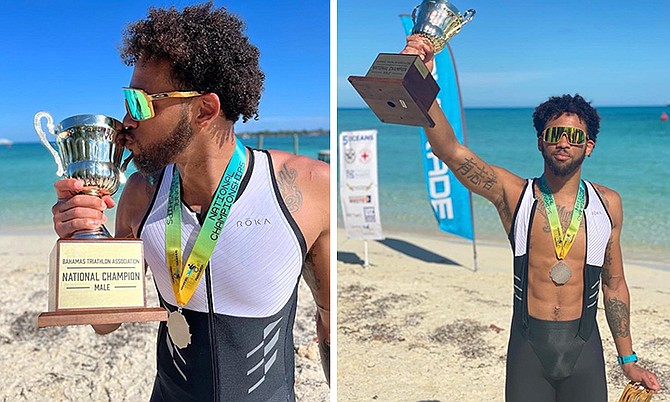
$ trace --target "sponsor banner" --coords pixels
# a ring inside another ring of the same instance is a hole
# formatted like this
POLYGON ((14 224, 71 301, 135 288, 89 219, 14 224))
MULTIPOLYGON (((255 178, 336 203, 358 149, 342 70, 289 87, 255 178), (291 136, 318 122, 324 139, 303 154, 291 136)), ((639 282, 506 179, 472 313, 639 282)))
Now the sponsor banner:
POLYGON ((339 161, 340 175, 340 198, 344 222, 348 237, 360 239, 383 239, 379 208, 377 162, 376 130, 355 131, 343 132, 339 135, 339 143, 340 157, 339 161))
MULTIPOLYGON (((440 230, 466 238, 470 240, 474 240, 471 198, 471 193, 456 178, 449 168, 434 155, 423 129, 420 129, 424 170, 429 201, 439 225, 440 230)), ((465 124, 456 69, 451 49, 448 43, 442 52, 435 56, 435 67, 433 74, 440 88, 437 99, 453 129, 459 142, 465 143, 465 124)), ((406 34, 410 34, 413 24, 410 16, 401 16, 402 21, 406 34)))

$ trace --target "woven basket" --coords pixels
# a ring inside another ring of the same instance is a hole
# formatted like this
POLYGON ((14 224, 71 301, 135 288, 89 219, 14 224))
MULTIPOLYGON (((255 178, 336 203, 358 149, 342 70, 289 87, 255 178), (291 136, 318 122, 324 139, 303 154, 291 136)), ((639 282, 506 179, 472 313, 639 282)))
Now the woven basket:
POLYGON ((618 402, 648 402, 653 398, 654 391, 648 389, 643 386, 639 383, 631 382, 626 385, 620 398, 618 402))

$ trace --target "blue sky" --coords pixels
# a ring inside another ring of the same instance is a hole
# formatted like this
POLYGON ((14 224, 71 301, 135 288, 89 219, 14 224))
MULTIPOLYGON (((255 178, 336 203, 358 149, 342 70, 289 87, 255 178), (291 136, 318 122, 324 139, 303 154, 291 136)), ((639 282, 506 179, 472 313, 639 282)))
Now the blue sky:
MULTIPOLYGON (((534 107, 552 95, 578 92, 597 106, 658 106, 670 101, 670 0, 623 1, 619 0, 506 1, 484 0, 453 0, 461 12, 472 7, 477 14, 450 43, 455 56, 464 107, 534 107)), ((349 75, 364 75, 379 52, 399 52, 404 47, 404 33, 398 15, 410 13, 419 0, 338 0, 338 34, 337 87, 338 107, 365 107, 364 103, 346 80, 349 75)))
MULTIPOLYGON (((63 1, 17 0, 3 3, 0 31, 0 86, 4 95, 0 98, 0 137, 17 142, 33 142, 38 140, 33 127, 33 115, 43 109, 52 114, 56 122, 75 114, 96 113, 122 118, 125 112, 120 88, 128 84, 133 70, 121 62, 118 53, 122 32, 128 23, 144 18, 149 7, 174 6, 178 8, 200 2, 183 0, 63 1)), ((284 0, 280 1, 218 0, 214 3, 238 15, 246 22, 248 38, 261 50, 261 65, 266 75, 265 90, 261 101, 259 121, 236 125, 237 132, 266 130, 329 128, 329 11, 327 1, 284 0)))

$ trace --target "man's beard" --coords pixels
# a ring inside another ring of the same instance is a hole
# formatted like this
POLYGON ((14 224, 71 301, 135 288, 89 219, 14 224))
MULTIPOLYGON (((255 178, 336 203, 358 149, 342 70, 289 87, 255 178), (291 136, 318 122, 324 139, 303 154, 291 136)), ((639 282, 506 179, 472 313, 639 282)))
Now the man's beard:
POLYGON ((548 153, 546 147, 543 147, 542 151, 542 155, 545 161, 545 165, 548 166, 550 171, 556 176, 563 177, 567 176, 571 174, 580 167, 583 162, 586 155, 585 151, 582 155, 572 159, 572 161, 566 164, 560 164, 554 159, 552 154, 548 153))
POLYGON ((169 164, 174 162, 176 156, 182 152, 189 144, 193 136, 193 132, 186 112, 182 111, 178 124, 166 137, 163 141, 144 148, 139 143, 138 146, 140 152, 134 155, 133 162, 139 172, 146 176, 151 176, 169 164))

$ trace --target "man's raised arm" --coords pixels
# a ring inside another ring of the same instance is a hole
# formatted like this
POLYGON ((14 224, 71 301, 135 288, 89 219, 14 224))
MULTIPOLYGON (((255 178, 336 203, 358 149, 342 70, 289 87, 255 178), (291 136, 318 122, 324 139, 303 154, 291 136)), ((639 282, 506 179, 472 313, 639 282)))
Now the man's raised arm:
MULTIPOLYGON (((426 136, 431 145, 433 154, 445 163, 463 185, 471 191, 482 196, 492 202, 497 208, 506 230, 511 226, 512 210, 525 183, 523 179, 502 168, 490 165, 485 162, 476 154, 458 141, 450 124, 436 100, 428 111, 435 124, 433 128, 425 127, 426 136)), ((407 44, 401 53, 419 55, 431 72, 434 63, 432 47, 428 41, 417 35, 407 37, 407 44)))

